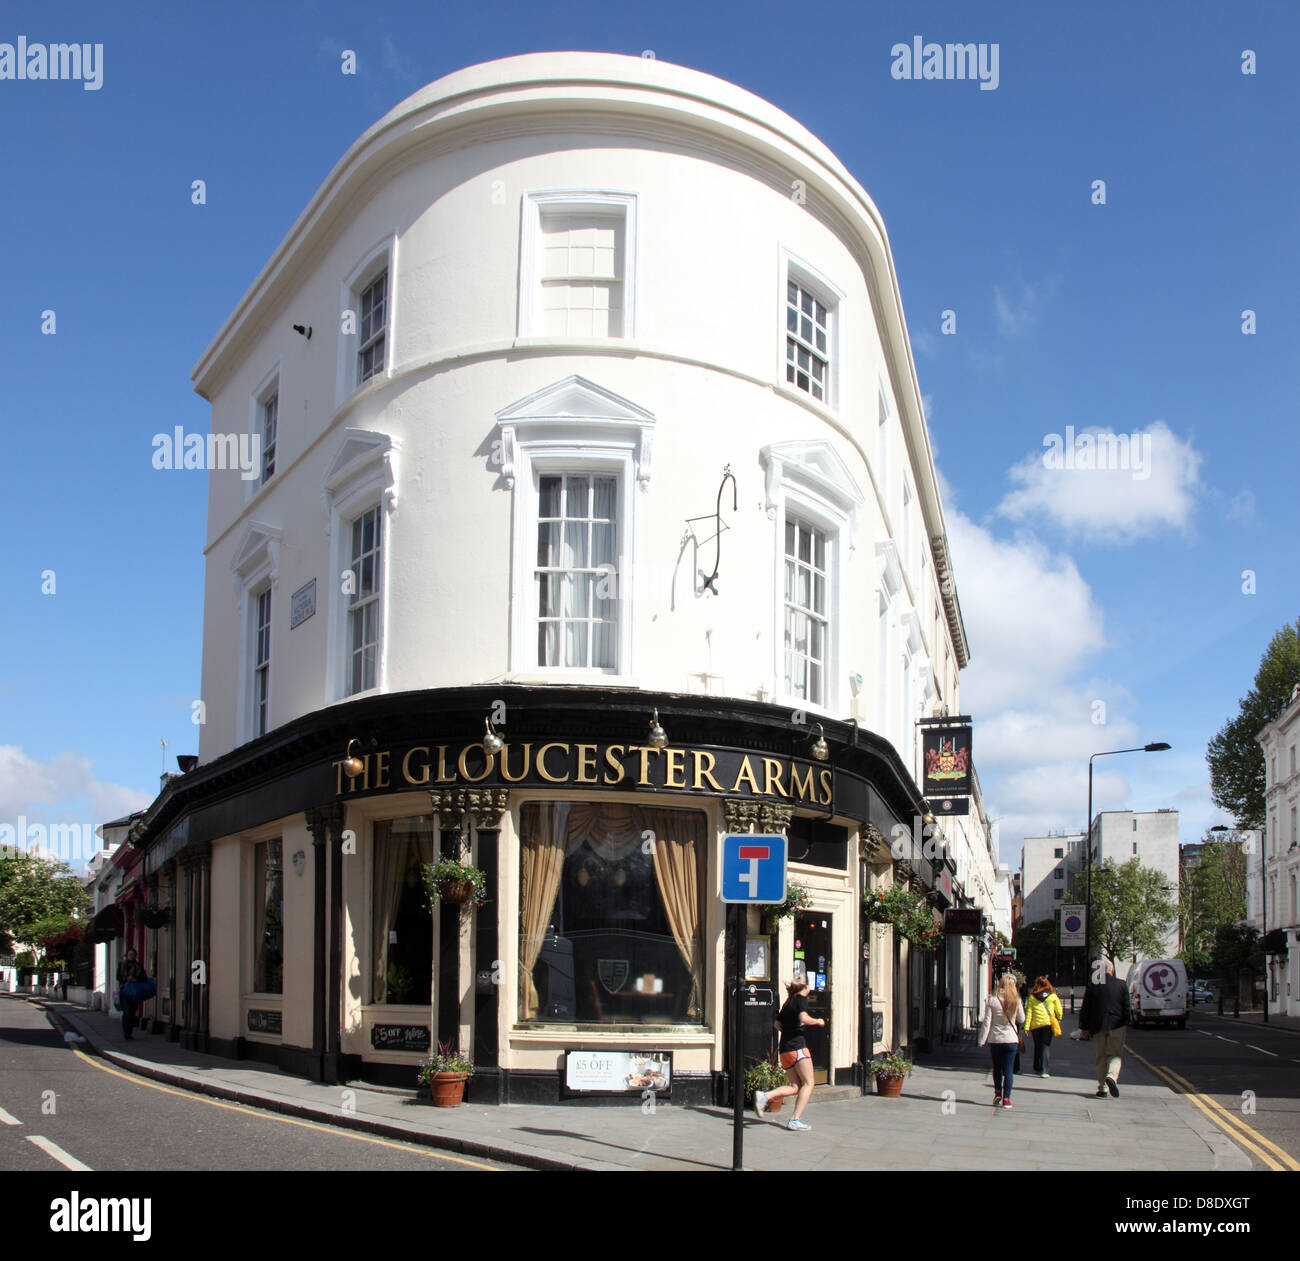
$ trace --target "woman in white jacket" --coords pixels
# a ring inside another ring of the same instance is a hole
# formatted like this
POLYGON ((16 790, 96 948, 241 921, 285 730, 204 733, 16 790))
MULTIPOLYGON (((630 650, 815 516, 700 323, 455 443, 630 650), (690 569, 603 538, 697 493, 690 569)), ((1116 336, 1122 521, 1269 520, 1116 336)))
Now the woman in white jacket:
POLYGON ((1006 974, 987 1001, 980 1029, 979 1045, 989 1045, 992 1060, 995 1097, 992 1105, 1010 1110, 1014 1061, 1021 1042, 1019 1027, 1024 1024, 1025 1014, 1014 978, 1011 974, 1006 974))

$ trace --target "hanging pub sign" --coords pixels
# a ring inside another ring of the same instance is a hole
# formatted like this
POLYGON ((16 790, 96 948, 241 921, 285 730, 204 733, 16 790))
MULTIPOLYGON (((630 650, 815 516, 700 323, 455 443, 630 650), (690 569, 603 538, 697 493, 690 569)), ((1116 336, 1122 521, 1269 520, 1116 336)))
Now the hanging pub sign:
POLYGON ((967 723, 948 722, 943 724, 922 724, 924 770, 922 794, 932 801, 940 801, 967 796, 971 793, 971 726, 967 723))

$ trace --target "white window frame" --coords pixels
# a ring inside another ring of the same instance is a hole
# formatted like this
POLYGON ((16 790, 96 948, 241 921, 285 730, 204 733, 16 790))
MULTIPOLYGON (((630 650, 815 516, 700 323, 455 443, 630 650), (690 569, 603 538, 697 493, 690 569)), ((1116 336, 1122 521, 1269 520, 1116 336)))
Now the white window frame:
POLYGON ((773 693, 778 703, 833 716, 846 705, 847 681, 844 663, 845 640, 842 625, 847 605, 847 576, 849 555, 855 549, 857 524, 864 496, 841 457, 830 443, 819 440, 770 444, 759 454, 766 471, 767 516, 774 522, 772 609, 773 649, 773 693), (785 540, 787 516, 826 533, 828 574, 827 649, 824 669, 825 695, 820 703, 792 696, 785 688, 785 540))
MULTIPOLYGON (((281 379, 281 364, 278 360, 273 367, 264 375, 249 397, 249 408, 248 431, 251 439, 255 434, 258 438, 259 463, 256 477, 244 482, 246 502, 256 497, 261 490, 275 480, 275 474, 269 479, 263 480, 262 472, 264 465, 263 449, 264 445, 263 422, 265 405, 272 396, 279 398, 281 379)), ((279 408, 277 402, 277 455, 278 453, 280 427, 279 420, 279 408)), ((277 458, 277 470, 282 466, 277 458)))
POLYGON ((346 429, 343 441, 328 469, 322 488, 322 498, 327 513, 331 563, 326 585, 329 589, 325 693, 327 704, 387 690, 387 660, 386 643, 390 581, 393 562, 393 533, 390 524, 396 508, 396 447, 389 435, 360 429, 346 429), (349 694, 350 639, 348 634, 350 597, 343 592, 343 573, 351 568, 352 523, 366 511, 381 504, 380 573, 378 587, 378 646, 375 688, 349 694))
POLYGON ((782 245, 779 249, 779 321, 777 343, 777 387, 788 396, 804 400, 831 411, 839 409, 841 347, 847 343, 843 333, 845 292, 837 286, 821 271, 782 245), (826 307, 828 355, 825 398, 819 400, 809 391, 803 390, 786 379, 787 357, 787 284, 793 282, 811 294, 826 307))
MULTIPOLYGON (((254 521, 247 530, 232 560, 232 567, 239 623, 239 641, 236 696, 236 731, 240 745, 258 738, 255 666, 255 649, 257 598, 263 591, 271 590, 271 614, 274 619, 279 602, 275 593, 278 586, 281 532, 277 527, 254 521)), ((274 726, 273 672, 272 689, 268 697, 266 729, 268 733, 274 726)), ((271 658, 273 662, 275 637, 272 623, 271 658)))
POLYGON ((371 383, 387 381, 391 376, 394 360, 394 336, 397 305, 397 233, 391 233, 367 251, 341 285, 339 307, 339 349, 336 376, 336 407, 356 392, 371 383), (378 277, 381 272, 387 272, 385 351, 383 368, 364 382, 360 381, 358 359, 360 348, 361 295, 378 277), (352 312, 354 330, 350 333, 343 332, 344 317, 347 312, 352 312))
POLYGON ((636 337, 637 259, 637 193, 604 190, 576 189, 525 191, 522 203, 517 334, 521 338, 536 338, 552 341, 630 341, 636 337), (583 338, 554 337, 543 330, 544 309, 542 302, 542 218, 545 213, 567 213, 621 217, 623 222, 621 333, 617 337, 583 338))
POLYGON ((648 488, 654 417, 647 410, 575 374, 540 390, 496 413, 501 453, 501 475, 507 489, 513 490, 509 667, 513 677, 548 682, 630 680, 635 673, 634 592, 630 584, 637 553, 638 519, 636 487, 648 488), (537 661, 538 613, 536 563, 540 478, 543 474, 614 475, 619 479, 617 495, 618 533, 616 548, 618 572, 616 654, 614 669, 538 666, 537 661))
POLYGON ((250 716, 254 738, 263 735, 271 730, 271 664, 274 640, 273 627, 275 611, 274 589, 268 581, 250 596, 253 606, 250 612, 250 622, 253 635, 251 658, 253 681, 250 716), (262 602, 265 597, 267 620, 265 625, 267 647, 265 659, 260 655, 260 640, 263 627, 262 616, 262 602), (262 677, 264 673, 265 708, 263 713, 262 677))

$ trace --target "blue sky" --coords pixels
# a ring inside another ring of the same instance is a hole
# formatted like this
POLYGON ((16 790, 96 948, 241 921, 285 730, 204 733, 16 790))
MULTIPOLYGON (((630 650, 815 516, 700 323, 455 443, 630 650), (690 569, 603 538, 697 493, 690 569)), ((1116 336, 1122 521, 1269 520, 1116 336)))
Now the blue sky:
POLYGON ((1225 818, 1210 805, 1204 747, 1248 688, 1270 635, 1297 616, 1294 492, 1298 390, 1296 75, 1300 17, 1287 3, 1094 4, 1076 11, 1034 2, 666 5, 236 3, 183 5, 7 4, 0 13, 0 41, 103 43, 103 85, 0 80, 0 243, 0 425, 5 447, 0 655, 0 823, 101 822, 151 799, 167 755, 197 751, 190 710, 199 688, 205 488, 202 474, 153 470, 152 435, 208 427, 207 405, 189 387, 190 368, 335 161, 365 128, 419 86, 467 64, 525 52, 577 48, 655 56, 731 80, 780 106, 827 142, 874 198, 888 227, 932 430, 973 661, 962 682, 962 709, 976 717, 975 758, 1006 861, 1016 867, 1023 834, 1084 826, 1088 754, 1163 739, 1173 751, 1099 762, 1096 808, 1179 808, 1184 842, 1225 818), (892 78, 892 46, 922 39, 999 45, 999 86, 892 78), (1149 473, 1044 468, 1044 442, 1073 430, 1135 434, 1149 473), (357 75, 340 74, 342 50, 356 50, 357 75), (191 205, 192 180, 206 180, 207 205, 191 205), (1243 50, 1255 52, 1256 74, 1242 74, 1243 50))

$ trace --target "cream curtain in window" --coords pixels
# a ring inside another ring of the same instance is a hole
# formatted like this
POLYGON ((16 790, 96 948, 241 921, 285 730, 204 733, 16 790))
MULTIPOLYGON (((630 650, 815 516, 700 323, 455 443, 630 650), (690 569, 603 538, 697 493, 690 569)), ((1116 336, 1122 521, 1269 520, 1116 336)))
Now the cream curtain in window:
POLYGON ((539 999, 532 976, 553 913, 566 857, 585 844, 599 857, 610 864, 622 860, 643 843, 643 831, 654 831, 653 865, 659 890, 674 939, 692 980, 687 1016, 697 1019, 700 1005, 699 864, 703 851, 704 817, 696 811, 644 810, 629 806, 592 803, 525 805, 522 816, 520 1011, 523 1019, 535 1019, 539 999))
POLYGON ((640 812, 643 825, 654 833, 653 859, 655 875, 667 918, 677 946, 691 978, 691 988, 687 1011, 688 1019, 698 1019, 701 1000, 700 985, 699 911, 700 905, 700 859, 703 853, 704 821, 700 813, 648 809, 640 812))
POLYGON ((565 850, 558 838, 568 806, 544 805, 525 805, 521 813, 521 929, 520 1008, 523 1019, 534 1019, 537 1013, 538 995, 532 976, 551 918, 563 869, 565 850))
POLYGON ((372 912, 372 954, 373 966, 371 1002, 387 1002, 387 976, 389 957, 389 934, 395 923, 402 898, 407 875, 412 865, 430 864, 434 861, 435 834, 432 818, 419 818, 377 822, 374 826, 374 888, 372 912))

